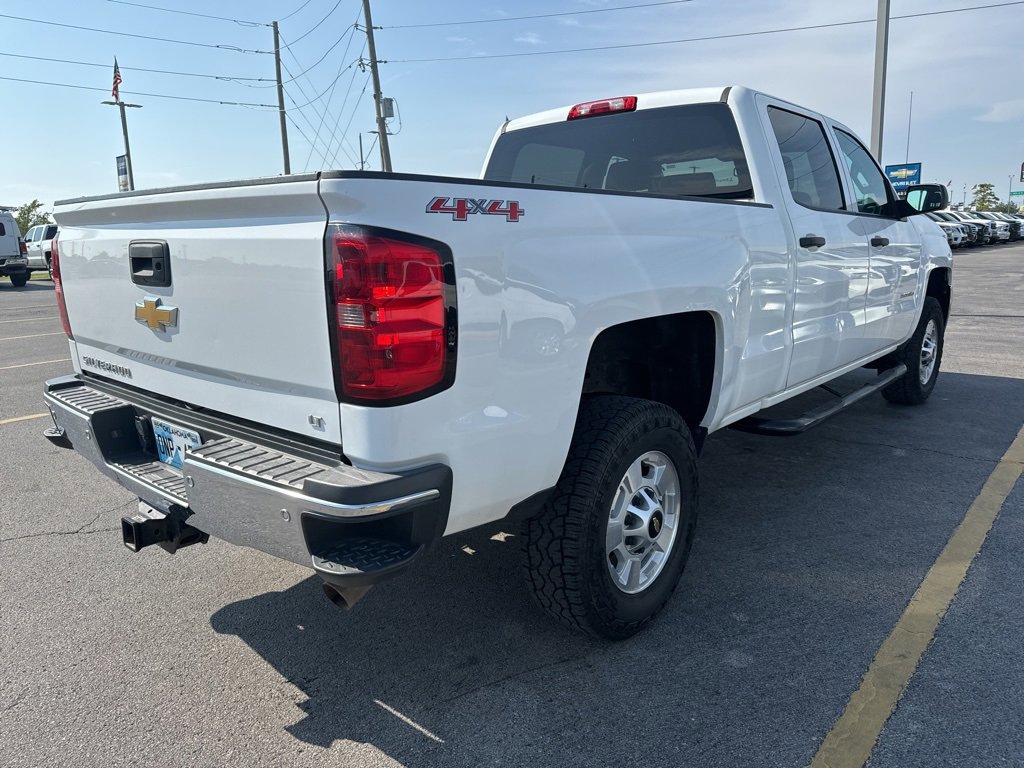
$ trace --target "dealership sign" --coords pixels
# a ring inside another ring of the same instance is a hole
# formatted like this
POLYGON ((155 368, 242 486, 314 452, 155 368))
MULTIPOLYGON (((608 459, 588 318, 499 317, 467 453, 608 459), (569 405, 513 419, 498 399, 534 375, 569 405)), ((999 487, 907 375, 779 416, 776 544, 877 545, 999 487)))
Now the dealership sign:
POLYGON ((909 187, 921 183, 921 163, 907 163, 909 164, 891 165, 885 166, 885 172, 893 187, 897 191, 904 191, 909 187))

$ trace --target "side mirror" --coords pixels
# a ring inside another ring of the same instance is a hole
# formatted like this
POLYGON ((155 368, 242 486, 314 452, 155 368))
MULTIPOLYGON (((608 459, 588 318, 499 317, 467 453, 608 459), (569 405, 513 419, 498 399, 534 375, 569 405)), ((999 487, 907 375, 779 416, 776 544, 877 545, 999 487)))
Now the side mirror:
POLYGON ((939 184, 924 184, 907 187, 905 201, 911 210, 906 212, 909 215, 945 209, 948 205, 949 199, 946 187, 939 184))

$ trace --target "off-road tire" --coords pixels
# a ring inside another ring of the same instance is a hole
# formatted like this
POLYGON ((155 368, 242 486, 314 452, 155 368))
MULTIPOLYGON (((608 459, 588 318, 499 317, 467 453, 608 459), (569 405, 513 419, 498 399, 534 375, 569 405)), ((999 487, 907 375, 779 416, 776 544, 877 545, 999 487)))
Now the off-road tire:
POLYGON ((526 579, 540 608, 568 626, 594 636, 616 640, 626 639, 643 628, 661 611, 675 589, 689 555, 698 512, 698 476, 695 445, 687 425, 676 411, 657 402, 618 396, 593 396, 582 401, 569 454, 557 486, 541 512, 525 522, 524 565, 526 579), (639 594, 626 594, 612 581, 605 547, 606 529, 615 493, 627 469, 638 458, 653 450, 670 458, 679 479, 680 512, 676 537, 661 570, 639 594))
POLYGON ((26 285, 30 277, 31 273, 27 271, 20 274, 11 274, 10 277, 11 282, 14 287, 22 287, 26 285))
POLYGON ((934 388, 939 372, 944 344, 944 318, 941 306, 935 297, 926 297, 920 320, 913 336, 893 354, 893 362, 906 364, 907 372, 904 376, 882 389, 882 394, 889 402, 905 405, 919 405, 926 401, 934 388), (922 358, 922 347, 929 322, 933 322, 937 331, 937 346, 934 354, 935 360, 931 374, 926 381, 921 382, 922 358))

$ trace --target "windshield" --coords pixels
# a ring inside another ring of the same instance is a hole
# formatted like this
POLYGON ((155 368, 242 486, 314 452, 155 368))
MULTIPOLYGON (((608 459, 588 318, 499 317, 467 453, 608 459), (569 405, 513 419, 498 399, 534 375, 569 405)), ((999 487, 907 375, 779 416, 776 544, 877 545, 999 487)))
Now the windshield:
POLYGON ((718 103, 671 107, 605 115, 531 127, 506 133, 497 140, 484 176, 485 180, 629 192, 641 192, 674 197, 696 196, 732 199, 751 199, 753 195, 749 171, 732 112, 727 105, 718 103))

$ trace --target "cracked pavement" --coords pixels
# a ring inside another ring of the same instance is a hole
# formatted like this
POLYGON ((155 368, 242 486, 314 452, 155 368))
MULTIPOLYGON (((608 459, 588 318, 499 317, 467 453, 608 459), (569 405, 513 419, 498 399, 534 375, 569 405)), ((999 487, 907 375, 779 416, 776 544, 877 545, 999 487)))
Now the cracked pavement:
MULTIPOLYGON (((136 500, 74 453, 55 448, 41 437, 47 418, 0 425, 0 748, 3 765, 154 766, 623 766, 803 766, 810 760, 912 595, 1024 420, 1024 323, 1019 316, 1024 287, 1024 245, 957 252, 954 306, 940 380, 924 408, 898 408, 875 396, 800 438, 772 439, 725 431, 711 436, 701 461, 703 506, 692 557, 674 599, 652 628, 624 644, 606 644, 568 633, 535 610, 519 576, 519 537, 512 521, 446 539, 404 577, 377 587, 350 613, 329 605, 310 571, 214 540, 170 556, 155 546, 133 555, 121 545, 118 521, 136 500)), ((1019 482, 878 744, 871 766, 1024 764, 1024 674, 1020 662, 1024 495, 1019 482)), ((0 369, 0 420, 41 412, 41 382, 70 370, 69 362, 0 369)), ((50 283, 37 279, 21 292, 0 279, 0 309, 5 319, 32 318, 33 333, 59 329, 50 283)), ((0 368, 68 357, 62 336, 0 342, 0 368)), ((811 392, 799 400, 803 410, 830 396, 811 392)), ((857 372, 839 384, 852 389, 873 372, 857 372)))

